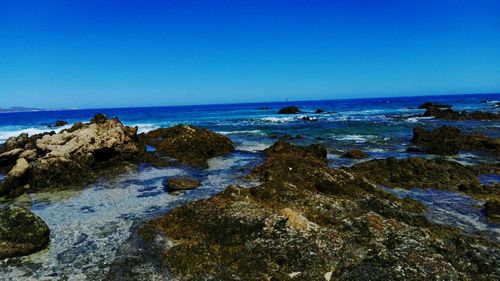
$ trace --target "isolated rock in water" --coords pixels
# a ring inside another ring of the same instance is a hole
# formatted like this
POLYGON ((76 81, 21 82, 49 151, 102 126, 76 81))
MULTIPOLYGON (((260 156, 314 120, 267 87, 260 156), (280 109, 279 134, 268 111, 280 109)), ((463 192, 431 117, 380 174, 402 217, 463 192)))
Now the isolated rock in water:
POLYGON ((488 218, 498 222, 500 222, 500 200, 496 199, 489 199, 485 204, 485 211, 488 218))
POLYGON ((296 106, 288 106, 283 108, 278 111, 279 114, 297 114, 301 112, 300 109, 296 106))
POLYGON ((425 103, 419 106, 418 109, 422 109, 437 108, 452 108, 452 106, 451 105, 443 104, 439 104, 431 102, 425 102, 425 103))
POLYGON ((474 133, 472 134, 462 134, 460 130, 457 128, 449 126, 443 126, 432 131, 428 131, 421 127, 414 128, 412 142, 421 146, 424 152, 431 154, 448 155, 452 155, 456 154, 461 150, 483 151, 491 153, 495 155, 500 155, 500 140, 490 138, 481 134, 474 133))
POLYGON ((55 125, 49 125, 49 127, 61 127, 69 124, 67 123, 69 122, 62 120, 58 120, 53 124, 55 125))
POLYGON ((253 172, 261 181, 261 185, 254 188, 243 188, 232 186, 214 197, 184 205, 161 217, 150 221, 141 227, 140 233, 147 243, 158 249, 158 258, 162 259, 178 278, 184 280, 290 280, 292 276, 299 280, 325 280, 325 275, 332 280, 452 280, 469 279, 479 280, 498 279, 499 273, 494 265, 500 260, 500 252, 496 244, 462 235, 456 230, 432 224, 423 215, 425 208, 411 199, 401 199, 380 190, 351 172, 328 167, 320 147, 299 147, 282 142, 278 142, 265 152, 269 158, 253 172))
POLYGON ((200 186, 200 181, 192 178, 186 177, 180 177, 176 178, 170 178, 166 180, 165 185, 166 190, 170 192, 187 190, 196 188, 200 186))
POLYGON ((326 112, 322 109, 317 109, 315 112, 315 114, 319 114, 324 113, 326 112))
POLYGON ((357 159, 363 159, 368 157, 368 155, 364 152, 360 150, 354 149, 355 150, 350 150, 346 152, 346 153, 342 156, 346 158, 357 159))
POLYGON ((23 208, 12 206, 0 208, 0 259, 11 257, 27 255, 41 250, 47 247, 49 243, 49 230, 46 224, 41 219, 31 212, 23 208))
POLYGON ((312 121, 314 122, 319 120, 317 118, 313 118, 309 116, 305 116, 301 118, 303 121, 312 121))
POLYGON ((500 120, 500 114, 498 113, 478 111, 471 112, 463 111, 459 112, 452 109, 450 105, 444 105, 427 102, 418 107, 421 109, 426 109, 426 110, 423 116, 432 117, 445 120, 500 120))
POLYGON ((470 185, 481 186, 477 176, 472 170, 456 162, 439 159, 427 159, 414 157, 414 158, 398 159, 394 158, 380 159, 372 160, 358 164, 352 166, 349 170, 357 174, 365 177, 371 182, 383 185, 388 187, 405 188, 431 188, 458 191, 461 185, 470 185))
POLYGON ((224 155, 230 152, 234 151, 234 146, 232 141, 227 137, 221 134, 215 133, 207 129, 192 126, 182 125, 169 128, 163 128, 151 131, 146 134, 141 135, 141 139, 148 145, 154 146, 159 153, 176 159, 181 163, 202 168, 208 167, 207 160, 210 158, 224 155))

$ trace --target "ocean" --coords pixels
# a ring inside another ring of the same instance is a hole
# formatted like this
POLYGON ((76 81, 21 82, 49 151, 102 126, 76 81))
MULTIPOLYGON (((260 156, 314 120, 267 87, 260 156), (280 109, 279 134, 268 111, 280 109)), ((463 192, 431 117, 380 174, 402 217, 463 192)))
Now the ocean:
MULTIPOLYGON (((321 143, 327 147, 330 164, 335 167, 348 166, 363 160, 342 159, 341 154, 350 149, 361 149, 369 154, 369 159, 392 157, 402 158, 411 156, 432 157, 427 155, 407 153, 406 149, 411 143, 412 129, 417 126, 435 128, 444 125, 453 125, 465 132, 479 132, 495 138, 500 138, 500 121, 446 121, 414 116, 425 112, 417 106, 427 101, 453 105, 454 110, 476 110, 498 112, 500 108, 494 105, 500 101, 500 94, 480 94, 476 95, 460 95, 308 101, 164 107, 119 108, 0 113, 0 144, 10 137, 25 133, 32 134, 53 130, 57 131, 70 127, 72 123, 88 121, 97 111, 112 117, 116 116, 126 125, 138 127, 139 132, 146 132, 157 128, 185 124, 204 127, 232 138, 237 150, 229 155, 209 160, 209 169, 199 170, 181 167, 167 167, 161 168, 146 166, 127 172, 112 179, 102 180, 81 189, 54 190, 28 194, 0 203, 21 205, 30 209, 47 223, 51 230, 51 245, 48 249, 29 256, 0 262, 0 279, 24 280, 29 279, 102 279, 113 262, 121 256, 127 249, 136 247, 132 239, 138 224, 147 219, 166 212, 182 204, 212 196, 232 183, 250 187, 257 184, 243 180, 246 172, 263 161, 262 150, 273 144, 278 137, 286 135, 302 137, 290 141, 302 145, 321 143), (202 180, 202 187, 177 195, 165 193, 161 183, 164 178, 176 175, 190 175, 202 180), (291 105, 298 106, 303 112, 296 115, 282 115, 277 113, 280 108, 291 105), (57 120, 66 120, 69 125, 55 129, 49 126, 57 120), (306 115, 318 121, 303 121, 306 115), (315 114, 316 109, 322 109, 327 113, 315 114)), ((425 203, 429 208, 428 218, 436 222, 459 227, 468 233, 481 232, 493 239, 500 239, 500 226, 487 222, 479 206, 485 203, 461 194, 416 187, 411 190, 390 190, 400 196, 409 196, 425 203)), ((467 165, 499 162, 494 157, 479 153, 465 152, 447 159, 467 165)), ((498 183, 499 177, 495 175, 484 175, 481 179, 486 183, 498 183)), ((153 279, 155 274, 153 269, 147 279, 153 279)))

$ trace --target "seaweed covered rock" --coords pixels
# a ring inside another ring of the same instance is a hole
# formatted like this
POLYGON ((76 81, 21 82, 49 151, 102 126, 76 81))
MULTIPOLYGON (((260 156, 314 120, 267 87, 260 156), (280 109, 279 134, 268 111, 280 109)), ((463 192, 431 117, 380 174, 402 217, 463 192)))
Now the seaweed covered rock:
POLYGON ((173 178, 169 178, 164 182, 165 188, 166 190, 170 192, 187 190, 194 189, 200 186, 200 181, 196 179, 188 177, 177 177, 173 178))
POLYGON ((10 206, 0 208, 0 259, 11 257, 27 255, 41 250, 47 247, 49 243, 49 236, 50 232, 46 224, 37 216, 31 212, 21 207, 10 206))
POLYGON ((144 152, 144 148, 139 142, 137 136, 137 128, 125 127, 117 118, 108 119, 103 115, 97 114, 92 123, 80 124, 56 134, 52 133, 42 134, 29 137, 25 135, 9 139, 6 143, 5 148, 12 148, 9 153, 16 151, 17 159, 15 164, 10 169, 4 183, 3 192, 13 190, 17 187, 29 184, 30 188, 54 187, 84 183, 93 179, 94 172, 106 167, 108 164, 123 160, 133 159, 144 152), (20 154, 15 150, 21 150, 20 154))
POLYGON ((494 154, 495 155, 500 156, 500 140, 490 138, 484 135, 476 133, 468 134, 462 134, 458 128, 450 126, 442 126, 432 131, 428 131, 421 127, 417 127, 413 129, 413 137, 412 142, 421 146, 424 152, 431 154, 448 155, 452 155, 456 154, 461 150, 482 151, 494 154))
POLYGON ((472 170, 456 162, 439 159, 428 159, 413 157, 412 158, 398 159, 394 158, 380 159, 372 160, 354 165, 349 170, 366 178, 371 182, 390 187, 409 188, 419 187, 420 188, 430 188, 460 191, 460 186, 464 185, 473 186, 481 186, 477 176, 472 170))
POLYGON ((346 152, 343 156, 344 158, 359 159, 363 159, 368 157, 368 155, 364 152, 362 150, 354 149, 355 150, 350 150, 346 152))
POLYGON ((207 161, 210 158, 224 155, 234 151, 234 146, 232 141, 227 137, 221 134, 212 132, 208 129, 184 125, 180 125, 170 128, 163 128, 151 131, 145 134, 141 135, 141 139, 147 144, 155 147, 158 153, 177 159, 181 163, 197 167, 204 168, 208 166, 207 161))
POLYGON ((301 112, 299 108, 296 106, 288 106, 283 108, 278 111, 278 114, 297 114, 301 112))
POLYGON ((184 205, 161 217, 151 220, 141 227, 140 233, 147 243, 154 246, 170 270, 181 280, 424 280, 428 279, 459 280, 465 279, 478 280, 498 279, 500 274, 494 265, 500 261, 500 252, 497 244, 462 235, 457 230, 432 224, 423 215, 424 207, 410 199, 401 199, 380 190, 352 172, 328 167, 324 150, 321 146, 299 147, 280 141, 266 150, 267 160, 253 172, 262 182, 255 188, 229 187, 223 192, 212 198, 184 205))
POLYGON ((431 102, 427 102, 418 107, 420 109, 426 109, 426 110, 423 116, 432 117, 445 120, 500 120, 500 115, 499 113, 479 111, 468 112, 466 111, 454 111, 450 105, 435 104, 431 102))
POLYGON ((500 222, 500 200, 498 199, 489 199, 491 200, 487 200, 484 206, 487 217, 492 220, 498 222, 500 222))

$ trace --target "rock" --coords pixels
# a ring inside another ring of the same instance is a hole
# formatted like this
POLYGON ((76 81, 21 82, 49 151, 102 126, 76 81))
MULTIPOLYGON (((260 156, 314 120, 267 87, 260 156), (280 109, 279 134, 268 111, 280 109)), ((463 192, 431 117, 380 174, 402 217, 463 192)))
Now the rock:
POLYGON ((62 120, 58 120, 53 124, 55 125, 50 125, 47 127, 61 127, 69 124, 67 123, 69 122, 62 120))
POLYGON ((29 161, 35 160, 38 156, 36 149, 29 149, 31 150, 26 150, 22 152, 19 156, 19 158, 23 158, 29 161))
POLYGON ((221 156, 234 151, 234 146, 232 141, 227 137, 221 134, 215 133, 207 129, 183 125, 179 125, 171 128, 164 128, 151 131, 146 134, 141 135, 141 139, 148 145, 154 146, 159 153, 176 159, 181 163, 201 168, 208 167, 207 160, 214 157, 221 156))
POLYGON ((360 150, 354 149, 355 150, 350 150, 346 152, 346 153, 342 156, 346 158, 357 159, 363 159, 368 157, 368 155, 364 152, 360 150))
POLYGON ((12 206, 0 208, 0 259, 11 257, 27 255, 41 250, 47 247, 49 243, 49 230, 46 224, 37 216, 31 212, 23 208, 12 206))
POLYGON ((480 280, 498 279, 500 274, 494 265, 500 260, 500 251, 497 244, 462 234, 457 230, 430 223, 424 216, 425 207, 410 199, 401 199, 382 191, 350 171, 329 168, 320 146, 300 147, 279 141, 266 151, 267 160, 252 173, 260 179, 261 184, 253 188, 228 187, 225 191, 211 198, 194 202, 180 207, 141 226, 139 232, 147 244, 158 250, 149 252, 161 259, 177 278, 184 280, 288 280, 293 277, 299 280, 396 280, 459 280, 463 279, 480 280))
POLYGON ((165 182, 165 186, 166 190, 170 192, 177 191, 182 191, 187 190, 194 189, 200 186, 201 182, 197 180, 192 178, 186 177, 181 177, 179 178, 170 178, 165 182))
MULTIPOLYGON (((95 177, 95 173, 100 173, 113 165, 125 160, 134 160, 145 153, 145 148, 139 141, 137 137, 137 128, 126 127, 118 119, 104 120, 100 114, 93 118, 93 123, 83 124, 76 124, 70 129, 64 130, 57 134, 53 133, 41 134, 29 137, 23 134, 18 137, 12 138, 7 141, 9 147, 15 147, 15 154, 19 156, 17 163, 8 174, 2 189, 2 195, 9 194, 19 194, 25 191, 25 185, 29 183, 29 188, 35 190, 39 188, 78 185, 92 181, 95 177)), ((6 153, 14 154, 10 151, 6 153)))
POLYGON ((36 141, 44 136, 48 135, 52 135, 56 133, 52 131, 53 132, 46 132, 29 136, 25 133, 23 133, 16 137, 11 137, 7 139, 4 145, 4 151, 7 151, 15 149, 31 150, 36 148, 36 141))
POLYGON ((452 106, 450 105, 443 104, 439 104, 431 102, 425 102, 425 103, 419 106, 418 109, 422 109, 437 108, 452 108, 452 106))
POLYGON ((490 219, 495 221, 500 222, 500 200, 496 199, 489 199, 485 204, 485 210, 486 216, 490 219))
POLYGON ((314 122, 319 120, 317 118, 313 118, 309 116, 305 116, 301 118, 303 121, 312 121, 314 122))
POLYGON ((315 112, 315 114, 321 114, 326 112, 322 109, 317 109, 315 112))
POLYGON ((472 134, 462 134, 460 130, 457 128, 449 126, 443 126, 431 131, 427 131, 421 127, 414 128, 412 142, 421 146, 423 151, 430 154, 447 155, 452 155, 457 154, 461 150, 483 151, 491 153, 495 155, 500 155, 500 140, 496 139, 492 139, 481 134, 474 133, 472 134))
POLYGON ((371 160, 369 161, 353 165, 349 170, 368 179, 371 182, 383 185, 388 187, 403 188, 429 188, 459 191, 459 187, 464 184, 470 185, 481 186, 477 176, 472 170, 456 162, 439 159, 428 159, 412 157, 411 158, 401 159, 392 158, 371 160))
POLYGON ((11 163, 15 163, 15 162, 21 153, 23 153, 24 150, 21 148, 15 148, 11 150, 9 150, 0 154, 0 164, 3 165, 9 164, 11 163))
POLYGON ((29 165, 27 161, 23 158, 18 158, 15 165, 9 172, 5 180, 5 186, 9 187, 15 187, 25 185, 27 182, 27 178, 29 169, 29 165))
POLYGON ((91 118, 90 123, 98 124, 102 124, 109 120, 108 119, 107 116, 101 113, 96 113, 92 119, 91 118))
POLYGON ((278 111, 279 114, 297 114, 301 112, 300 109, 296 106, 288 106, 283 108, 278 111))
POLYGON ((428 102, 418 107, 421 109, 427 109, 423 115, 429 117, 434 117, 438 119, 449 120, 500 120, 500 114, 498 113, 477 111, 471 112, 461 111, 461 112, 453 110, 450 105, 446 105, 436 104, 428 102))

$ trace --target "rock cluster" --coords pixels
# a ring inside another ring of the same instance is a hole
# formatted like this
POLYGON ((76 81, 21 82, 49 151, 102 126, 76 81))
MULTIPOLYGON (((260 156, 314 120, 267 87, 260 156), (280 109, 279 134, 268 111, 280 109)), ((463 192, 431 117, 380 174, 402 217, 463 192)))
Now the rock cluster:
POLYGON ((97 121, 95 117, 91 123, 84 124, 78 123, 70 129, 64 130, 57 134, 53 133, 40 134, 29 137, 25 134, 8 139, 4 146, 5 152, 0 155, 0 162, 3 168, 8 170, 8 174, 0 190, 0 196, 8 194, 13 195, 22 192, 28 188, 32 189, 80 184, 92 179, 95 171, 115 161, 131 159, 144 152, 144 147, 139 144, 136 132, 138 128, 126 127, 117 118, 108 119, 102 114, 97 121))
POLYGON ((346 153, 342 156, 346 158, 357 159, 363 159, 368 157, 368 153, 367 155, 364 151, 356 149, 354 149, 346 152, 346 153))
POLYGON ((50 232, 46 224, 41 219, 31 212, 23 208, 14 206, 0 208, 0 259, 17 256, 27 255, 43 249, 47 247, 49 243, 49 236, 50 232))
POLYGON ((177 159, 181 163, 201 168, 208 167, 207 160, 210 158, 224 155, 234 151, 234 144, 229 138, 221 134, 211 132, 210 130, 193 126, 181 125, 169 128, 162 128, 140 135, 141 140, 148 145, 155 146, 157 153, 177 159))
POLYGON ((489 112, 477 111, 472 112, 462 111, 457 111, 453 110, 451 105, 447 105, 437 104, 431 102, 427 102, 418 107, 421 109, 426 109, 424 116, 430 117, 434 117, 439 119, 448 120, 500 120, 500 113, 489 112))
POLYGON ((278 111, 279 114, 297 114, 301 112, 301 110, 296 106, 288 106, 283 108, 278 111))
POLYGON ((164 183, 165 189, 169 192, 181 191, 188 190, 196 188, 200 186, 200 181, 196 179, 188 177, 177 177, 173 178, 168 178, 164 183))
POLYGON ((457 154, 460 150, 483 151, 499 156, 500 156, 500 139, 493 139, 478 133, 468 134, 464 134, 457 128, 449 126, 442 126, 432 131, 428 131, 421 127, 414 128, 412 142, 420 146, 424 152, 431 154, 448 155, 452 155, 457 154))
POLYGON ((140 228, 140 232, 147 242, 157 248, 160 256, 177 277, 183 280, 409 280, 492 280, 500 278, 500 272, 496 266, 500 261, 500 251, 498 245, 480 239, 464 236, 457 230, 432 224, 425 218, 423 205, 409 199, 401 199, 379 190, 353 171, 329 168, 326 162, 326 151, 320 146, 299 147, 280 141, 265 151, 268 159, 252 173, 261 180, 259 187, 249 189, 232 186, 213 198, 199 201, 178 208, 166 215, 150 221, 140 228))

